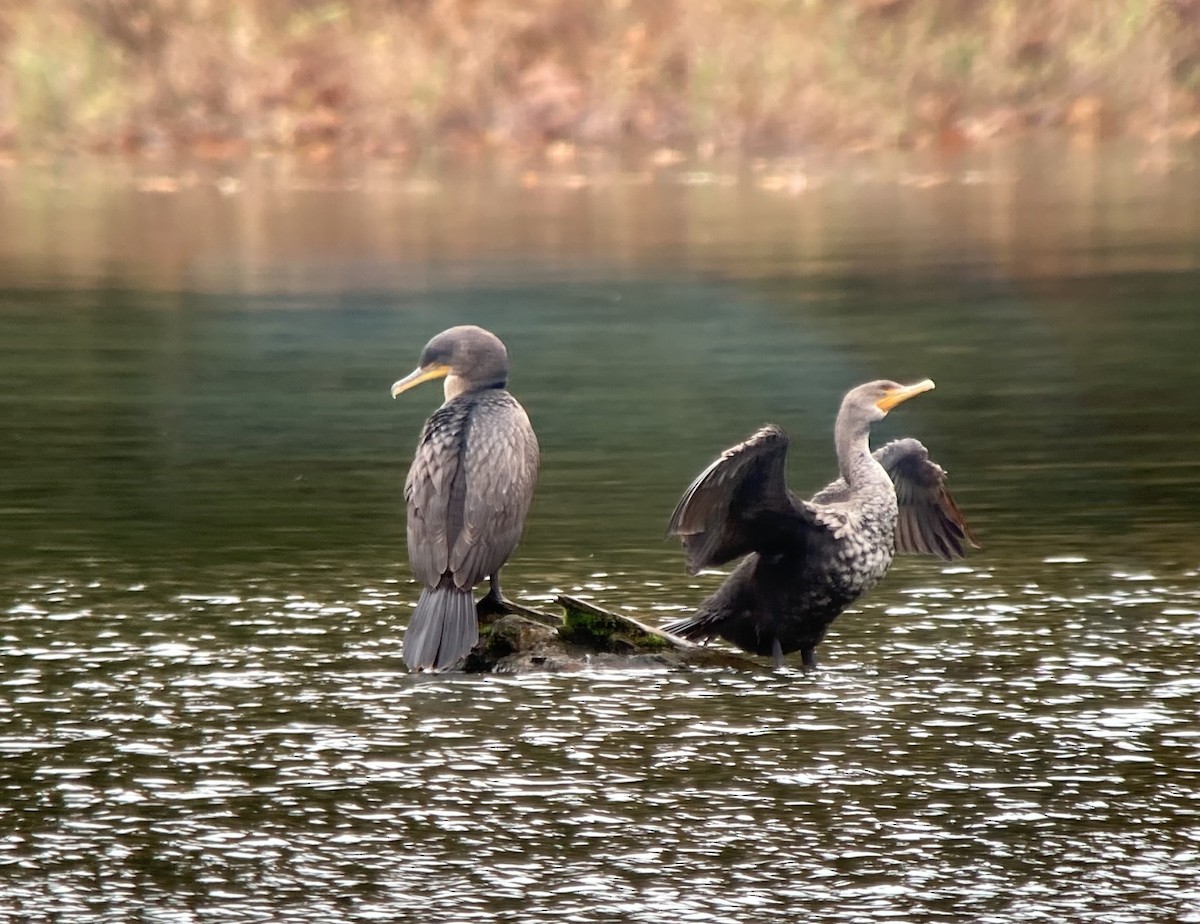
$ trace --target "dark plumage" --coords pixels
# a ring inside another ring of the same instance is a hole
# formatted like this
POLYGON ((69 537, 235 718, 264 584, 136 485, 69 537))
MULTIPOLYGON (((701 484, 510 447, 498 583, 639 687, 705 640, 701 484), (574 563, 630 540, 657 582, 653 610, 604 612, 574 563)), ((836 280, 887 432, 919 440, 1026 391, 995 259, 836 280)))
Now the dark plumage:
POLYGON ((843 398, 834 434, 841 476, 807 502, 786 488, 784 470, 789 437, 772 424, 722 454, 688 487, 671 517, 668 532, 683 539, 689 573, 745 556, 716 592, 702 602, 694 615, 667 625, 665 630, 690 639, 723 638, 747 652, 772 656, 782 666, 783 655, 799 649, 805 667, 815 666, 815 650, 832 620, 885 576, 896 552, 934 554, 946 560, 961 557, 975 538, 945 485, 945 473, 916 439, 894 440, 872 454, 869 447, 869 427, 896 405, 935 386, 929 380, 907 387, 885 380, 858 386, 843 398))
POLYGON ((458 326, 438 334, 424 347, 416 371, 392 385, 393 397, 422 382, 444 377, 445 403, 426 420, 406 481, 408 556, 414 574, 425 585, 408 625, 403 644, 404 661, 410 669, 440 670, 454 666, 479 641, 473 587, 485 578, 490 578, 489 596, 501 601, 498 573, 518 544, 533 495, 539 463, 538 443, 524 409, 506 389, 509 368, 506 349, 496 335, 476 326, 458 326))

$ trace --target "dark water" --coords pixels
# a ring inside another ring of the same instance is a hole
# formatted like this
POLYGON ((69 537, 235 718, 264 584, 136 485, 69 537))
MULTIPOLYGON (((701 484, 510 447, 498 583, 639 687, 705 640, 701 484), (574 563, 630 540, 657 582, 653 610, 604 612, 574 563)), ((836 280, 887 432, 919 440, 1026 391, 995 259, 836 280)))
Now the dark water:
POLYGON ((1190 152, 1112 152, 1013 151, 984 162, 636 175, 616 172, 411 179, 379 170, 350 185, 264 166, 238 177, 76 167, 0 172, 0 920, 43 921, 839 921, 1200 921, 1200 178, 1190 152), (939 388, 891 414, 878 436, 918 435, 945 467, 986 548, 956 566, 905 558, 869 599, 834 625, 818 672, 608 673, 506 677, 412 677, 401 672, 400 643, 414 592, 405 563, 400 488, 419 425, 440 398, 432 385, 392 402, 386 393, 432 333, 457 322, 484 323, 510 344, 514 390, 528 408, 543 446, 543 476, 524 544, 505 574, 508 593, 534 604, 563 589, 659 622, 689 607, 721 577, 688 578, 662 528, 682 486, 720 449, 771 419, 793 434, 792 484, 813 489, 832 477, 831 420, 843 390, 868 378, 935 379, 939 388))

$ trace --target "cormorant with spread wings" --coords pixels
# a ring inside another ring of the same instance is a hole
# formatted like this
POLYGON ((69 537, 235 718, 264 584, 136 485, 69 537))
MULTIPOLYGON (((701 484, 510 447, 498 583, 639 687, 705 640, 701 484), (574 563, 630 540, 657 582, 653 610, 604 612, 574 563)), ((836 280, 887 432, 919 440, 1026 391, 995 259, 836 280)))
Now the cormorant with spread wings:
POLYGON ((689 574, 745 556, 714 594, 702 602, 694 615, 665 626, 666 631, 694 640, 720 636, 745 651, 773 657, 779 667, 785 654, 799 650, 805 667, 815 667, 815 650, 832 621, 887 574, 896 552, 932 554, 947 560, 963 557, 967 545, 978 547, 975 537, 946 486, 945 473, 919 441, 907 437, 870 452, 869 428, 898 404, 934 388, 932 380, 906 386, 882 380, 858 386, 844 396, 835 426, 835 443, 841 476, 806 502, 786 487, 784 471, 789 437, 772 424, 722 454, 689 485, 671 517, 668 533, 682 538, 689 574))

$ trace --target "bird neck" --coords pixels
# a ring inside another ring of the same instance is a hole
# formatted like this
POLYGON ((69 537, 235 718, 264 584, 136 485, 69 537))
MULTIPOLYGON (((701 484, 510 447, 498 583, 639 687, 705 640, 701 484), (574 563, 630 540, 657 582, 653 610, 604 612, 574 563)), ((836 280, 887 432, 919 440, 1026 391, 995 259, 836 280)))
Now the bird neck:
POLYGON ((835 440, 840 472, 848 487, 853 491, 879 479, 880 474, 887 479, 886 473, 871 454, 869 443, 869 424, 845 419, 840 414, 835 429, 835 440))
POLYGON ((506 386, 506 378, 502 377, 482 384, 454 374, 450 374, 444 380, 444 401, 448 402, 461 395, 471 392, 480 392, 493 389, 502 391, 506 386))

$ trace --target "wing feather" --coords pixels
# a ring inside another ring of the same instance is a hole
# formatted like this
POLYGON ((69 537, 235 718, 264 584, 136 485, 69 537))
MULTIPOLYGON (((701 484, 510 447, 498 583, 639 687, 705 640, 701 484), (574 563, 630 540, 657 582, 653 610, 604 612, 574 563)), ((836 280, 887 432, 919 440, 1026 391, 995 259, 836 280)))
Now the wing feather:
POLYGON ((907 438, 893 441, 876 450, 874 455, 890 476, 896 488, 899 512, 897 526, 897 551, 912 554, 930 554, 948 560, 964 557, 967 546, 978 548, 978 540, 948 489, 945 471, 929 457, 928 451, 917 439, 907 438))
POLYGON ((722 564, 753 551, 767 553, 802 542, 809 530, 837 527, 827 522, 809 504, 796 498, 786 487, 785 467, 789 438, 778 426, 768 424, 745 441, 730 448, 700 473, 684 492, 669 521, 668 535, 680 537, 686 553, 687 570, 693 574, 704 567, 722 564))
POLYGON ((405 497, 407 508, 407 533, 409 558, 414 575, 428 586, 435 586, 448 567, 452 492, 448 488, 458 476, 459 457, 446 431, 436 432, 430 419, 424 429, 405 483, 405 497))
POLYGON ((536 438, 525 411, 515 399, 505 393, 490 402, 486 415, 480 414, 468 432, 463 460, 466 473, 462 528, 450 547, 449 564, 459 587, 470 587, 499 570, 518 545, 532 498, 538 470, 539 451, 536 438))
POLYGON ((524 410, 506 391, 447 402, 426 421, 405 485, 409 558, 414 575, 429 587, 436 586, 448 571, 459 588, 470 588, 499 569, 516 548, 532 498, 537 476, 539 455, 537 441, 524 410))

